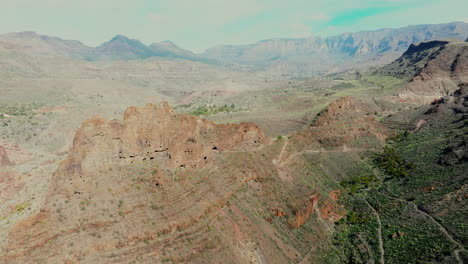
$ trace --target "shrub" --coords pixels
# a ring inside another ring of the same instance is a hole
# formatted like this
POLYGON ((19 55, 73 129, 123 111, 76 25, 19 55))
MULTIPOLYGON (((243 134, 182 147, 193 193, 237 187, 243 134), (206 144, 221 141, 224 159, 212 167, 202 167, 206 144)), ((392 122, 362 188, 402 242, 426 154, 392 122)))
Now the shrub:
POLYGON ((386 146, 384 149, 383 153, 379 154, 374 160, 374 161, 378 167, 384 170, 385 174, 393 178, 401 178, 408 177, 408 169, 413 167, 409 164, 398 154, 396 149, 392 147, 386 146))

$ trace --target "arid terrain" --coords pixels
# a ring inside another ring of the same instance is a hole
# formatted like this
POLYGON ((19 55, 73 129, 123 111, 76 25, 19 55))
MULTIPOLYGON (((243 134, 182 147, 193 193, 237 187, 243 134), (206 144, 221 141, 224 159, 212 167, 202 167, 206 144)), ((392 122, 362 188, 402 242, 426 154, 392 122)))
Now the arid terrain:
POLYGON ((168 41, 147 45, 120 35, 97 47, 88 47, 80 42, 26 32, 0 34, 0 263, 312 263, 468 263, 467 197, 468 162, 468 23, 451 23, 352 33, 326 38, 265 40, 251 45, 232 46, 220 45, 198 54, 180 48, 168 41))

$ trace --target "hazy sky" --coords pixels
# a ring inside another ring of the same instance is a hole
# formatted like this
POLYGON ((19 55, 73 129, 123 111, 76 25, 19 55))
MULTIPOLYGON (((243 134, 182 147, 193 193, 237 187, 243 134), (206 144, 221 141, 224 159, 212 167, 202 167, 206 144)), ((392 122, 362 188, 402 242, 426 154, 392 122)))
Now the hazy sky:
POLYGON ((56 36, 63 38, 80 40, 88 45, 95 46, 110 39, 117 34, 122 34, 132 38, 136 38, 147 44, 166 40, 170 40, 182 47, 196 51, 202 51, 217 44, 238 44, 251 43, 263 39, 278 37, 305 37, 313 35, 324 36, 335 35, 340 33, 389 27, 399 27, 413 24, 436 23, 443 23, 455 21, 468 21, 468 0, 228 0, 170 0, 166 1, 154 0, 0 0, 0 33, 19 31, 35 31, 42 34, 56 36))

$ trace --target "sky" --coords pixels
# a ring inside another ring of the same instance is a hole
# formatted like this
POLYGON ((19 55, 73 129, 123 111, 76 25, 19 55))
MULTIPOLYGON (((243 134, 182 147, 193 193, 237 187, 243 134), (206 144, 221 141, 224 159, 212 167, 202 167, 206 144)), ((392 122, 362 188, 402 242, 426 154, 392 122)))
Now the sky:
POLYGON ((199 52, 219 44, 245 44, 271 38, 298 38, 316 36, 324 37, 343 33, 384 28, 392 28, 418 24, 443 23, 458 21, 468 22, 468 0, 229 0, 170 0, 166 1, 154 0, 0 0, 0 33, 24 31, 34 31, 44 35, 57 36, 61 38, 79 40, 88 46, 96 46, 119 34, 140 40, 146 44, 167 40, 172 41, 183 48, 199 52))

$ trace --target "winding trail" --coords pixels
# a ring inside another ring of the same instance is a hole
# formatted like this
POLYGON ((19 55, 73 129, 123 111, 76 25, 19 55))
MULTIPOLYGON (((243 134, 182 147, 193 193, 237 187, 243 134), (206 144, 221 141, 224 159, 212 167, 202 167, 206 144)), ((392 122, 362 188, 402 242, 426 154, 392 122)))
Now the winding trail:
POLYGON ((271 161, 276 168, 279 176, 283 181, 288 181, 293 179, 289 175, 287 167, 284 165, 289 163, 293 159, 301 155, 309 153, 335 153, 356 152, 364 151, 367 149, 361 148, 348 148, 344 145, 342 149, 327 150, 323 149, 309 150, 305 150, 294 153, 285 158, 286 149, 289 143, 289 139, 287 137, 283 137, 284 143, 282 148, 277 158, 271 161))
POLYGON ((283 137, 283 138, 285 141, 285 142, 280 153, 279 154, 278 159, 277 157, 277 162, 281 163, 281 161, 284 155, 284 153, 289 142, 288 138, 287 137, 283 137))
POLYGON ((382 195, 394 200, 407 203, 413 207, 415 211, 425 216, 438 227, 439 231, 443 233, 449 241, 450 241, 458 247, 457 249, 453 251, 455 257, 458 262, 458 263, 463 264, 463 261, 460 257, 459 253, 462 251, 466 252, 466 250, 464 246, 453 238, 449 233, 444 226, 443 226, 433 217, 427 213, 420 209, 418 207, 415 203, 402 199, 390 196, 380 192, 378 193, 382 194, 382 195))
POLYGON ((284 139, 285 141, 281 150, 278 156, 278 158, 273 160, 272 162, 275 166, 277 170, 278 176, 281 180, 286 181, 293 180, 289 178, 289 176, 287 170, 283 164, 282 160, 287 147, 289 142, 287 137, 283 137, 283 141, 284 139))
POLYGON ((376 217, 378 224, 377 232, 378 234, 378 240, 380 255, 380 263, 383 264, 385 263, 385 259, 384 254, 385 256, 384 246, 382 236, 382 225, 380 217, 375 208, 370 205, 370 203, 368 203, 367 199, 364 198, 364 200, 367 205, 373 212, 373 213, 376 217))
MULTIPOLYGON (((287 163, 292 159, 296 157, 304 154, 313 153, 338 153, 355 152, 359 152, 367 150, 363 148, 348 148, 345 146, 344 145, 343 149, 325 150, 326 149, 310 150, 305 150, 298 152, 295 153, 287 157, 282 163, 287 163)), ((281 157, 282 159, 282 154, 281 157)))
POLYGON ((318 206, 314 206, 316 207, 314 209, 317 215, 317 220, 322 223, 325 227, 327 231, 330 231, 331 229, 331 227, 322 219, 318 206))

